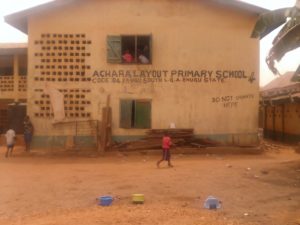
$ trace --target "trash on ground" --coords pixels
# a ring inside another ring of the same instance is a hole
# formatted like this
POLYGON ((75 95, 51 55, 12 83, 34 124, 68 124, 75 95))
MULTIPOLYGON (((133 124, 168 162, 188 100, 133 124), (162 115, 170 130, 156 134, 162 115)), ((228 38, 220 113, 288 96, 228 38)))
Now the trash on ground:
POLYGON ((208 196, 206 200, 205 199, 204 208, 209 209, 217 209, 221 208, 221 203, 218 199, 213 196, 208 196))
POLYGON ((109 196, 102 196, 97 198, 98 202, 98 205, 105 206, 109 206, 111 205, 113 201, 113 197, 109 196))
POLYGON ((144 202, 144 194, 133 194, 132 197, 132 202, 136 204, 143 204, 144 202))

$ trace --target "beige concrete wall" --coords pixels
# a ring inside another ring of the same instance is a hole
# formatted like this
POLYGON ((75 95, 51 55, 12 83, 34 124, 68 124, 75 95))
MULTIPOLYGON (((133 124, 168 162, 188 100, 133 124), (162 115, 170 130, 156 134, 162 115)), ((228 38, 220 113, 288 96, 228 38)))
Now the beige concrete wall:
MULTIPOLYGON (((119 104, 120 98, 143 98, 152 99, 152 128, 167 128, 172 121, 179 128, 194 128, 196 134, 203 135, 236 134, 244 135, 256 133, 258 124, 258 110, 259 73, 259 41, 250 38, 250 33, 256 19, 254 15, 234 9, 221 7, 217 4, 196 0, 179 1, 137 0, 116 0, 112 1, 86 0, 54 11, 44 12, 40 15, 29 17, 29 74, 36 74, 35 65, 39 59, 33 55, 37 50, 34 41, 40 39, 42 33, 84 33, 92 43, 88 50, 92 53, 87 62, 92 66, 87 75, 91 78, 95 71, 104 70, 108 71, 119 70, 139 71, 146 70, 167 71, 167 82, 162 82, 145 84, 97 83, 90 82, 80 83, 67 83, 55 82, 54 86, 58 88, 90 88, 92 104, 90 108, 92 115, 92 119, 101 120, 101 109, 105 104, 107 95, 110 94, 113 118, 112 130, 114 135, 139 135, 144 134, 145 130, 137 129, 119 129, 119 104), (152 34, 152 65, 135 65, 107 64, 106 59, 106 35, 119 35, 122 34, 132 35, 139 34, 152 34), (179 82, 170 82, 171 73, 179 70, 200 71, 210 71, 212 78, 216 77, 217 71, 243 71, 245 78, 226 78, 221 82, 183 82, 181 76, 179 82), (252 82, 248 81, 252 74, 256 79, 252 82)), ((32 75, 29 80, 30 88, 28 92, 29 113, 34 120, 36 135, 64 135, 72 132, 66 130, 58 132, 52 126, 51 119, 35 118, 33 113, 36 109, 34 102, 36 96, 35 89, 43 87, 46 82, 34 81, 32 75)))

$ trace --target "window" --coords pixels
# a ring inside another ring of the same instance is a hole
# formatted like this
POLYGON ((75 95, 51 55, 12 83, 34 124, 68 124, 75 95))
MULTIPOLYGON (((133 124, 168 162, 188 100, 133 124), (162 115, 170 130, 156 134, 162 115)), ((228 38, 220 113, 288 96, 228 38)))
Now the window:
POLYGON ((0 58, 0 76, 13 76, 13 56, 11 55, 1 55, 0 58))
POLYGON ((149 100, 138 100, 124 99, 120 101, 120 127, 123 128, 138 128, 142 129, 151 128, 151 101, 149 100))
POLYGON ((19 75, 24 76, 28 75, 27 74, 27 55, 20 55, 19 58, 19 75))
POLYGON ((152 60, 151 57, 151 35, 123 35, 121 36, 107 36, 107 62, 110 63, 135 64, 150 64, 152 60))
POLYGON ((6 106, 1 106, 3 107, 2 109, 0 104, 0 130, 1 134, 5 133, 5 132, 8 128, 8 115, 7 108, 4 107, 6 106))

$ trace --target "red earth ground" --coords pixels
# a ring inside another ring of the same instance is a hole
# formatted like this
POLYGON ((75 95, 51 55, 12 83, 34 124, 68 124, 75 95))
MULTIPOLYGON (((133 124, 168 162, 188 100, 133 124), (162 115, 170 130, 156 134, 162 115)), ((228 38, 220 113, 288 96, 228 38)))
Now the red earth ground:
MULTIPOLYGON (((156 162, 160 157, 159 152, 127 153, 113 152, 98 156, 94 154, 56 154, 42 149, 34 150, 27 155, 21 146, 17 147, 12 157, 4 158, 5 147, 0 147, 0 177, 1 181, 0 192, 0 224, 11 225, 97 225, 101 224, 148 225, 158 224, 169 225, 237 225, 241 224, 250 225, 300 225, 300 154, 295 153, 293 146, 265 142, 261 145, 265 148, 264 153, 255 155, 239 154, 172 154, 174 168, 168 168, 166 162, 162 163, 161 168, 156 168, 156 162), (208 210, 203 208, 203 203, 210 194, 223 201, 221 209, 215 210, 208 210), (96 197, 109 194, 114 197, 113 205, 106 207, 97 205, 96 197), (133 193, 143 193, 146 201, 141 205, 134 205, 131 201, 133 193)), ((206 149, 199 149, 201 153, 206 149)))

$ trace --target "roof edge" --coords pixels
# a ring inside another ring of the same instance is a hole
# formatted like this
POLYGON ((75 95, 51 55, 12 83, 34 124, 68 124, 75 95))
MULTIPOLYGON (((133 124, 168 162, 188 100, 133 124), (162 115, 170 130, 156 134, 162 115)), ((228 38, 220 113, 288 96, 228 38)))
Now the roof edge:
POLYGON ((240 0, 225 0, 227 1, 221 0, 212 0, 215 2, 220 4, 221 5, 226 5, 230 7, 234 7, 241 10, 247 11, 249 12, 257 15, 271 11, 268 9, 264 8, 254 5, 251 4, 240 0))
POLYGON ((33 14, 40 14, 46 11, 70 4, 72 2, 77 1, 75 0, 52 0, 52 1, 39 5, 20 11, 7 15, 4 17, 4 21, 8 24, 14 27, 22 32, 26 34, 28 34, 28 17, 33 14))
MULTIPOLYGON (((11 14, 5 16, 4 19, 6 23, 14 27, 22 32, 26 34, 28 34, 28 17, 33 14, 39 14, 43 12, 61 7, 69 4, 78 0, 53 0, 49 2, 44 4, 43 4, 30 8, 11 14)), ((213 2, 230 7, 234 7, 254 14, 259 14, 264 13, 269 11, 270 10, 266 9, 238 0, 212 0, 212 2, 213 2)))
POLYGON ((0 43, 0 49, 7 49, 22 48, 26 48, 28 47, 28 43, 26 42, 21 42, 19 43, 0 43))

